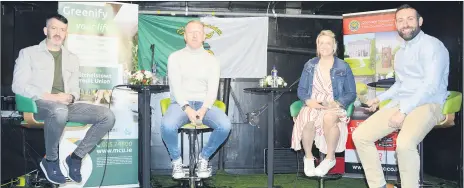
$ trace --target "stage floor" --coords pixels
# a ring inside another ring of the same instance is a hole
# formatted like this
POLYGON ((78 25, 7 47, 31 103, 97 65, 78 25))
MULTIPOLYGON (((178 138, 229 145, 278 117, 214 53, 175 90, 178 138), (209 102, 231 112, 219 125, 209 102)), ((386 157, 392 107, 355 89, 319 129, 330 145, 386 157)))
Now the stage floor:
MULTIPOLYGON (((243 175, 237 175, 222 173, 218 173, 205 182, 205 187, 224 188, 239 188, 262 187, 267 187, 267 177, 265 174, 243 175)), ((275 177, 275 185, 279 185, 283 188, 314 188, 318 187, 318 182, 315 180, 307 179, 301 173, 297 178, 296 174, 277 174, 275 177)), ((345 177, 339 180, 327 181, 326 186, 328 188, 367 188, 367 186, 364 179, 360 178, 351 178, 345 177)), ((152 178, 152 187, 160 188, 171 187, 178 187, 178 183, 169 176, 159 175, 154 175, 152 178)), ((442 184, 441 188, 455 188, 459 187, 457 182, 448 181, 426 175, 425 180, 434 184, 442 184)), ((394 183, 394 181, 387 181, 390 183, 394 183)))

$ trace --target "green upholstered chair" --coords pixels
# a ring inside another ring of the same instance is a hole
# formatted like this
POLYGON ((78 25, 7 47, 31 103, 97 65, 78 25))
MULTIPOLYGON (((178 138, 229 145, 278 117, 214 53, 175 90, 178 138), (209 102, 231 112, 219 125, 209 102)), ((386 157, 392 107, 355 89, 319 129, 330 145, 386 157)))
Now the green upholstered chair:
MULTIPOLYGON (((303 102, 300 100, 293 102, 290 106, 290 111, 291 117, 297 117, 300 111, 303 106, 303 102)), ((347 110, 347 117, 351 117, 352 114, 354 110, 354 103, 352 103, 347 107, 346 112, 347 110)))
MULTIPOLYGON (((37 120, 34 118, 34 114, 37 113, 37 107, 36 103, 33 99, 29 98, 16 94, 15 97, 16 107, 17 111, 21 112, 23 113, 24 121, 21 122, 21 125, 28 128, 43 128, 44 124, 44 120, 37 120)), ((74 122, 67 122, 66 126, 69 127, 80 127, 85 125, 85 124, 74 122)))
MULTIPOLYGON (((200 185, 202 183, 200 178, 197 177, 195 173, 195 167, 196 161, 197 155, 195 147, 195 143, 197 139, 197 131, 204 131, 208 129, 209 129, 209 127, 205 125, 196 125, 190 123, 183 125, 180 129, 180 130, 185 132, 188 134, 189 140, 189 176, 185 177, 184 180, 188 180, 189 182, 189 187, 196 187, 197 181, 200 185)), ((170 98, 165 98, 160 101, 160 103, 162 115, 164 115, 168 109, 171 102, 170 98)), ((213 105, 221 110, 225 112, 226 108, 226 106, 222 101, 216 100, 214 104, 213 105)))
POLYGON ((450 93, 447 98, 442 110, 442 113, 445 115, 445 119, 438 124, 435 128, 445 128, 456 125, 455 124, 454 120, 455 118, 455 114, 461 110, 462 98, 462 94, 461 92, 453 91, 449 91, 450 93))
MULTIPOLYGON (((170 98, 165 98, 160 101, 161 108, 161 112, 163 116, 166 112, 170 104, 171 103, 170 98)), ((206 129, 210 128, 205 125, 199 125, 195 126, 195 125, 189 123, 181 127, 183 129, 206 129)), ((225 112, 226 108, 226 106, 222 101, 216 100, 214 104, 213 105, 218 108, 224 112, 225 112)))
MULTIPOLYGON (((320 177, 316 176, 312 177, 307 177, 309 178, 318 180, 319 188, 324 188, 326 179, 327 180, 336 180, 342 178, 342 174, 327 174, 324 176, 320 177)), ((290 113, 291 117, 296 118, 298 115, 304 104, 303 105, 303 101, 299 100, 294 102, 290 105, 290 113)), ((354 107, 354 102, 353 102, 346 108, 347 116, 347 117, 351 117, 352 113, 353 115, 354 107)), ((324 161, 325 156, 322 152, 319 152, 319 161, 320 163, 323 159, 324 161)))

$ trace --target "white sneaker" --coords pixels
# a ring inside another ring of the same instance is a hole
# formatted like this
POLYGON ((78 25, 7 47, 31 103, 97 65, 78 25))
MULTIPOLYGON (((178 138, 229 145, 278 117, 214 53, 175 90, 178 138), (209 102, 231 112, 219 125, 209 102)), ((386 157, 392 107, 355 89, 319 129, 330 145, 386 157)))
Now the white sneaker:
POLYGON ((304 172, 306 176, 311 177, 311 176, 315 176, 315 171, 314 173, 315 167, 314 162, 314 158, 310 159, 306 158, 308 157, 303 156, 304 168, 304 172))
POLYGON ((180 157, 179 159, 172 161, 172 165, 173 169, 172 176, 174 179, 179 179, 184 177, 185 176, 182 165, 184 164, 182 164, 182 160, 180 157))
POLYGON ((336 162, 335 158, 334 160, 332 160, 324 159, 315 170, 315 175, 322 177, 323 176, 327 174, 329 170, 333 168, 335 166, 336 162))
POLYGON ((197 165, 197 176, 200 178, 207 178, 211 176, 211 172, 208 168, 208 160, 201 157, 200 156, 197 165))

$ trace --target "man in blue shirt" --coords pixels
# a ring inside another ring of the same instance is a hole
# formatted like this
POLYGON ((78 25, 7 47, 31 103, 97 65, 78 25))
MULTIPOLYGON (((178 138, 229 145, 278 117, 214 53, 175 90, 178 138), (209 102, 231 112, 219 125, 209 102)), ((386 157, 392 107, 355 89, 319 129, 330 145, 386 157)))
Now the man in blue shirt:
POLYGON ((405 40, 396 54, 394 67, 396 82, 385 92, 373 99, 369 100, 366 104, 370 106, 369 110, 374 111, 379 105, 380 101, 391 100, 388 104, 363 122, 353 133, 352 137, 354 142, 370 188, 387 187, 376 147, 374 142, 397 130, 401 129, 397 139, 396 150, 401 181, 401 188, 415 188, 419 187, 420 158, 417 150, 417 146, 431 130, 436 125, 445 118, 441 111, 448 95, 449 53, 441 41, 423 32, 420 27, 424 20, 417 11, 408 5, 403 5, 396 10, 395 22, 398 34, 405 40))

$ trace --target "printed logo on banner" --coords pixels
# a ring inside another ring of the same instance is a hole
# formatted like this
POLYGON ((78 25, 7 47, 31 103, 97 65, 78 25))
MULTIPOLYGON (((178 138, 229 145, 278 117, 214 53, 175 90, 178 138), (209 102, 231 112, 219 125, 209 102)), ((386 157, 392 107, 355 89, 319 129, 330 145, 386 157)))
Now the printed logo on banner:
MULTIPOLYGON (((204 25, 206 32, 206 39, 211 39, 214 35, 215 33, 220 36, 222 34, 222 30, 215 26, 208 24, 204 24, 204 25)), ((211 47, 206 41, 204 44, 205 51, 206 49, 210 54, 214 55, 214 53, 211 49, 211 47)), ((181 27, 175 32, 180 35, 184 35, 185 31, 185 27, 181 27)))
MULTIPOLYGON (((396 142, 398 134, 398 131, 394 131, 394 132, 375 142, 377 149, 380 150, 395 151, 396 149, 396 142)), ((354 131, 364 120, 351 120, 348 125, 348 137, 346 145, 347 150, 348 149, 353 149, 355 150, 356 148, 352 140, 352 134, 354 131)))
POLYGON ((377 149, 380 150, 395 151, 396 149, 396 142, 399 131, 395 131, 376 142, 377 149))
POLYGON ((354 151, 355 147, 355 146, 352 140, 352 134, 354 131, 359 125, 359 124, 363 122, 365 120, 351 120, 348 124, 348 136, 346 144, 346 149, 353 149, 354 151))
POLYGON ((360 22, 356 20, 352 20, 351 22, 350 20, 349 27, 350 31, 355 32, 359 30, 360 26, 360 22))

